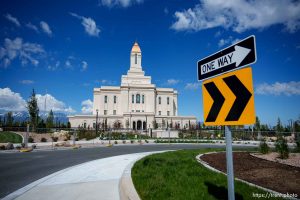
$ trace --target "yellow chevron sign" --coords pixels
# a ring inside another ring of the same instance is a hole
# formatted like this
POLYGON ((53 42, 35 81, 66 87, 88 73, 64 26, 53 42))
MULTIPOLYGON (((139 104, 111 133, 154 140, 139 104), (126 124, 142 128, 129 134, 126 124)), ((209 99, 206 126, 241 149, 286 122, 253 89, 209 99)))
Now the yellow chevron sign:
POLYGON ((244 125, 255 124, 254 94, 253 89, 252 75, 252 71, 251 67, 248 67, 235 71, 204 81, 202 85, 203 96, 204 114, 204 124, 209 126, 210 125, 244 125))

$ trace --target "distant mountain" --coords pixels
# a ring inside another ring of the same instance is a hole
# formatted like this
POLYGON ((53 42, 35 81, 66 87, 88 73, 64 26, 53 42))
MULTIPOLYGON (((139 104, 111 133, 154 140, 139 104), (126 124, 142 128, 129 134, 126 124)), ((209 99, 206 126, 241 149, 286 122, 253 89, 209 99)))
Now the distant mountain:
MULTIPOLYGON (((13 112, 13 115, 14 121, 23 122, 23 121, 27 121, 28 118, 29 120, 29 113, 25 111, 19 111, 17 112, 13 112)), ((68 121, 67 115, 66 113, 58 112, 54 112, 54 124, 56 121, 62 123, 67 123, 68 121)), ((47 116, 48 116, 48 112, 39 112, 39 117, 42 119, 46 120, 47 116)), ((7 111, 0 111, 0 117, 4 118, 7 113, 7 111)))

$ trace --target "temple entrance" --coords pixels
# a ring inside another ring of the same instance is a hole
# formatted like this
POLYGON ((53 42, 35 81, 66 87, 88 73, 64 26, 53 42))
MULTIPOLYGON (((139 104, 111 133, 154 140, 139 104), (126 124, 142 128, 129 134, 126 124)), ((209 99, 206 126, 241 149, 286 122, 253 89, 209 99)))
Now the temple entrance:
POLYGON ((141 130, 142 128, 142 123, 139 119, 137 122, 137 130, 141 130))

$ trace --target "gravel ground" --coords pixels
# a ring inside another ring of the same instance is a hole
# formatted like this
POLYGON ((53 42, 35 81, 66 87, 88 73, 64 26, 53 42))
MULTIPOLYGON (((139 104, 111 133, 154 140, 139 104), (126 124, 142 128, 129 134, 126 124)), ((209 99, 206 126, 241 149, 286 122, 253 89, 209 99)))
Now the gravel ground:
POLYGON ((289 165, 291 166, 300 167, 300 153, 290 153, 288 159, 282 159, 278 158, 279 156, 279 154, 275 152, 273 152, 268 154, 252 153, 251 155, 256 157, 259 158, 264 159, 270 161, 276 162, 289 165))

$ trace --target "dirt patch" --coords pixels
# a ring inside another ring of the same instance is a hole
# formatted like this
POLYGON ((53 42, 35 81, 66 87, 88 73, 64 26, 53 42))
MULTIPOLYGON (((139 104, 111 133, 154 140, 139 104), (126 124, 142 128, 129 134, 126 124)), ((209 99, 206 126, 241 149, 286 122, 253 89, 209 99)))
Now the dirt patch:
MULTIPOLYGON (((246 181, 253 183, 266 188, 286 194, 287 193, 292 193, 296 194, 300 197, 300 168, 287 165, 266 160, 261 159, 253 156, 246 152, 233 152, 234 176, 246 181)), ((226 155, 224 151, 220 153, 210 154, 206 154, 201 157, 202 160, 206 162, 211 166, 225 173, 226 173, 226 155)))
POLYGON ((288 159, 281 159, 279 158, 279 154, 275 152, 273 152, 266 154, 256 153, 252 153, 251 155, 259 158, 275 162, 279 162, 280 163, 289 165, 297 167, 300 167, 300 153, 290 153, 288 159))

